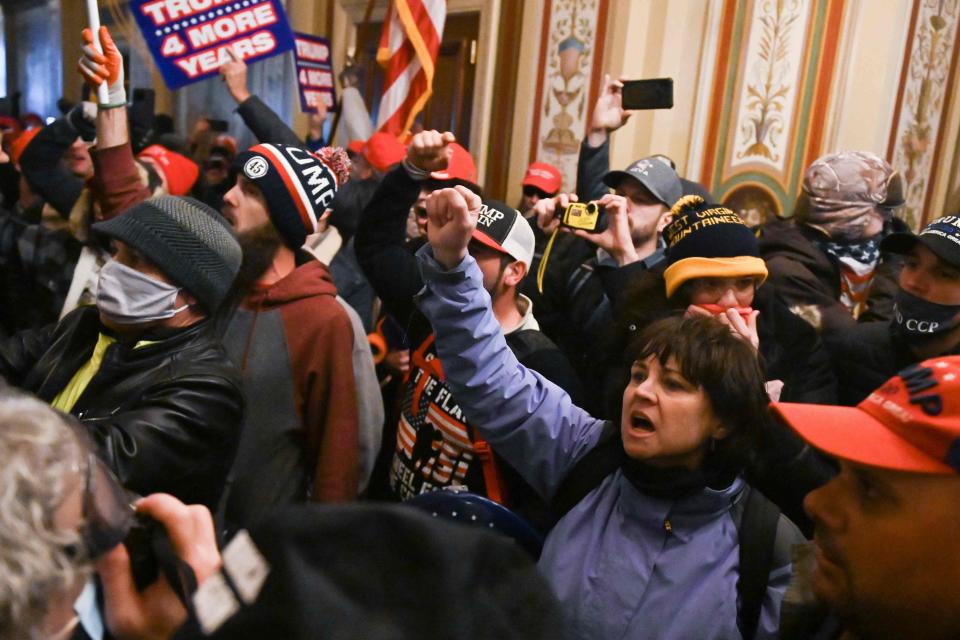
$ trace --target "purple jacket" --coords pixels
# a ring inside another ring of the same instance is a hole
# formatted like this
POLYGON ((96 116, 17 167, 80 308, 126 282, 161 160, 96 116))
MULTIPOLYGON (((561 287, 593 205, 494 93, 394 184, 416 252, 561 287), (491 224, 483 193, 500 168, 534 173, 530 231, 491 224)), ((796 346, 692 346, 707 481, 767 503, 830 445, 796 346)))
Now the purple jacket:
MULTIPOLYGON (((741 478, 724 490, 708 490, 680 500, 657 499, 640 493, 618 470, 565 515, 549 535, 538 565, 568 612, 571 638, 596 638, 738 639, 737 618, 738 532, 731 511, 746 486, 741 478)), ((573 404, 565 392, 519 364, 505 343, 474 259, 468 255, 458 267, 446 272, 433 258, 429 245, 417 252, 425 287, 418 296, 418 304, 431 323, 448 384, 475 429, 548 500, 575 463, 598 442, 604 424, 573 404)), ((781 601, 792 571, 789 565, 772 570, 760 622, 757 638, 776 638, 781 601)))

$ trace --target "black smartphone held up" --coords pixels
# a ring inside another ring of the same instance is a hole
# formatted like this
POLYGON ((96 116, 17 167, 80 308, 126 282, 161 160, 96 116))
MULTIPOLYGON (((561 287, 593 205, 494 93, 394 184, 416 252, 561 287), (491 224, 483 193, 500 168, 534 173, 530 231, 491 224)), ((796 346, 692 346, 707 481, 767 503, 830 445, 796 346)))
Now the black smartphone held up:
POLYGON ((673 78, 658 78, 656 79, 632 80, 623 82, 622 95, 622 105, 625 110, 669 109, 673 107, 673 78))

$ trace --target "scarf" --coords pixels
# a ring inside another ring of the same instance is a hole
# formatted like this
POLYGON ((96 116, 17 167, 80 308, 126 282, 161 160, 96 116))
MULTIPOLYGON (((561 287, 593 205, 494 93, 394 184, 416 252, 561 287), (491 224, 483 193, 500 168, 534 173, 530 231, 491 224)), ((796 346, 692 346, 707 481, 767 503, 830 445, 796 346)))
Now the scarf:
POLYGON ((682 467, 657 467, 636 459, 625 456, 621 468, 625 477, 641 493, 657 498, 674 500, 697 493, 708 487, 715 489, 727 488, 734 480, 737 473, 733 471, 713 469, 705 463, 693 471, 682 467))

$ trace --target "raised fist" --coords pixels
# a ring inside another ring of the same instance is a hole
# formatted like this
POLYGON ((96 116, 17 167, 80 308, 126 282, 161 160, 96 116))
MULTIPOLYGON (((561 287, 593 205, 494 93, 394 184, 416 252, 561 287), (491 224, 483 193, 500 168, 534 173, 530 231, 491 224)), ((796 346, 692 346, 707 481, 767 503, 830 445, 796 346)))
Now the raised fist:
POLYGON ((479 196, 465 187, 459 185, 452 188, 439 189, 431 193, 425 204, 428 218, 427 229, 428 241, 433 249, 434 257, 445 268, 450 269, 458 265, 464 258, 477 221, 482 202, 479 196))
POLYGON ((447 168, 452 151, 449 145, 456 140, 454 134, 450 132, 441 133, 435 130, 419 132, 414 136, 408 148, 407 155, 408 162, 418 169, 429 172, 440 171, 447 168))

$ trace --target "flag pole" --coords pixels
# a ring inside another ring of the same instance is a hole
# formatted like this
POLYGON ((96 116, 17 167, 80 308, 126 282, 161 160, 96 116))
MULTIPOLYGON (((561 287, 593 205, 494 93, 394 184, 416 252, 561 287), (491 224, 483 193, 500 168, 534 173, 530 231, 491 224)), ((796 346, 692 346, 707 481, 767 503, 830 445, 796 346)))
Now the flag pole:
MULTIPOLYGON (((99 36, 100 22, 99 8, 96 0, 85 0, 88 23, 93 35, 93 46, 97 51, 102 53, 103 51, 99 36)), ((109 104, 109 88, 107 82, 103 81, 97 88, 97 96, 98 104, 109 104)))

